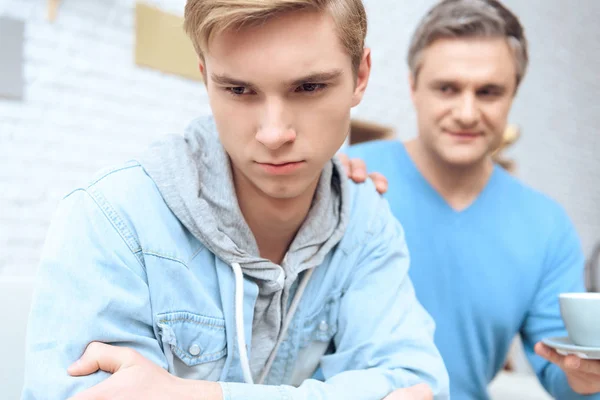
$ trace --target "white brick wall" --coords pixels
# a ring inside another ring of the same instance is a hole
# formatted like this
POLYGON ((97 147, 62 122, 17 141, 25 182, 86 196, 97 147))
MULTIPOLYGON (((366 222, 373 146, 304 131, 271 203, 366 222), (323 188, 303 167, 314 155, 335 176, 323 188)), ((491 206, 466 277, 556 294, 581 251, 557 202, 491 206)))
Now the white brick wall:
MULTIPOLYGON (((25 67, 26 88, 24 103, 0 100, 0 209, 0 274, 13 275, 33 274, 49 221, 59 199, 76 185, 86 182, 98 168, 124 161, 160 134, 180 132, 194 116, 209 112, 205 92, 201 84, 137 67, 134 63, 134 0, 63 0, 55 23, 46 21, 46 2, 37 0, 4 0, 0 5, 0 15, 26 20, 25 67)), ((151 2, 168 11, 181 12, 184 2, 164 0, 151 2)))
MULTIPOLYGON (((76 185, 86 182, 98 168, 124 161, 159 135, 181 131, 193 117, 210 112, 202 84, 134 66, 134 0, 63 0, 55 23, 46 22, 46 0, 0 0, 0 15, 26 20, 25 67, 26 88, 24 102, 0 100, 0 275, 33 275, 50 217, 59 199, 76 185)), ((513 113, 514 121, 523 126, 524 136, 514 153, 520 164, 520 174, 528 182, 553 196, 566 206, 583 237, 586 250, 600 237, 600 136, 597 131, 600 126, 600 87, 595 73, 600 67, 596 41, 591 35, 599 36, 600 4, 597 0, 583 0, 577 3, 580 8, 568 14, 563 11, 569 3, 562 0, 506 0, 522 17, 532 41, 532 66, 513 113), (580 63, 582 53, 588 56, 586 63, 580 63)), ((409 36, 417 21, 434 1, 366 0, 370 21, 369 45, 373 48, 373 75, 363 104, 355 110, 355 115, 393 125, 401 138, 413 137, 415 120, 408 96, 404 58, 409 36)), ((148 2, 181 15, 185 0, 153 0, 148 2)))

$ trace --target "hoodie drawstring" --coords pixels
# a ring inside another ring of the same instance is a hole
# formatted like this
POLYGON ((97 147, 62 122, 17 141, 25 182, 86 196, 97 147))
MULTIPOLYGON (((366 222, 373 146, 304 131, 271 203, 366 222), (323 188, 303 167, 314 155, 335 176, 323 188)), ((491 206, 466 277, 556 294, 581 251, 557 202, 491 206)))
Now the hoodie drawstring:
POLYGON ((237 344, 239 349, 239 355, 244 379, 246 383, 252 384, 253 382, 247 350, 245 336, 243 309, 243 298, 244 294, 243 285, 243 275, 241 267, 239 263, 232 263, 231 266, 232 266, 235 278, 235 312, 237 344))

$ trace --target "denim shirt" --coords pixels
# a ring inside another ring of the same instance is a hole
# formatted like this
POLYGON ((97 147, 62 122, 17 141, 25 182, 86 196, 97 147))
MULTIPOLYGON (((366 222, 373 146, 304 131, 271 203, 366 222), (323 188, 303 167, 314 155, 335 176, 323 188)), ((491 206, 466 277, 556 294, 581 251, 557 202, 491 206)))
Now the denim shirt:
POLYGON ((69 377, 67 367, 79 358, 89 343, 95 341, 132 348, 171 373, 182 378, 220 382, 225 399, 381 399, 395 389, 425 382, 432 388, 436 399, 448 399, 448 377, 441 357, 433 342, 434 323, 416 299, 408 274, 409 258, 401 226, 392 216, 386 201, 378 196, 372 184, 351 185, 351 216, 347 229, 341 241, 313 271, 264 385, 244 384, 236 337, 243 333, 246 343, 251 343, 254 305, 258 294, 257 285, 250 279, 243 279, 243 300, 244 332, 237 332, 235 320, 235 277, 231 267, 213 254, 187 230, 168 208, 154 183, 136 161, 106 172, 88 186, 77 189, 63 199, 53 219, 43 251, 28 329, 25 384, 22 399, 65 399, 106 379, 110 374, 101 371, 85 377, 69 377), (322 370, 324 382, 310 378, 318 367, 322 370))

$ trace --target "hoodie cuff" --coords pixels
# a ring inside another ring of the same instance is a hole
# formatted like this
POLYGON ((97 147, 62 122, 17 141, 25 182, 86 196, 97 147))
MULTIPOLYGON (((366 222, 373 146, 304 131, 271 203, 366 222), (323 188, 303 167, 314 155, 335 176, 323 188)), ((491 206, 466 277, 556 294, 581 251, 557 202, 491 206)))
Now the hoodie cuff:
POLYGON ((281 400, 293 400, 290 391, 293 387, 261 385, 241 383, 225 382, 218 382, 221 386, 223 394, 223 400, 262 400, 266 399, 281 400))

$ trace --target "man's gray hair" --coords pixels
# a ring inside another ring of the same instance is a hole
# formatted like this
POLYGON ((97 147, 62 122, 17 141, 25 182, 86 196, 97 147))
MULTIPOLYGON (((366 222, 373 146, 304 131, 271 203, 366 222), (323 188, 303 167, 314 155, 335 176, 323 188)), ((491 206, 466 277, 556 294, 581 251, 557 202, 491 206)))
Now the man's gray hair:
POLYGON ((422 52, 436 40, 442 38, 452 38, 505 37, 514 54, 517 74, 516 79, 517 88, 525 74, 528 64, 528 46, 523 27, 518 18, 498 1, 494 0, 443 0, 429 11, 427 15, 422 19, 413 35, 409 49, 408 58, 408 65, 414 80, 416 81, 422 62, 422 52))

